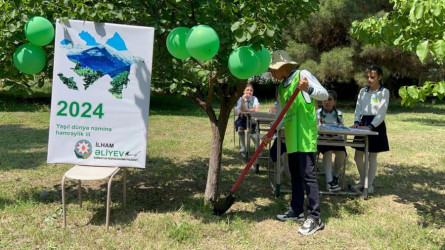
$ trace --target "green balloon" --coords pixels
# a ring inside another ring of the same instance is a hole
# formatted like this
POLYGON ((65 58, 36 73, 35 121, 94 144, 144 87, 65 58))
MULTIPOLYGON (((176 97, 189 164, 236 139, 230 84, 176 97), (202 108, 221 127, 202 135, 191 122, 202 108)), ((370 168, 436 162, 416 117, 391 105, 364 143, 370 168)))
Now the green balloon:
POLYGON ((210 27, 206 25, 197 25, 192 28, 187 35, 186 42, 186 46, 187 50, 191 56, 198 60, 203 61, 208 60, 214 57, 217 53, 219 49, 220 45, 220 41, 218 35, 215 30, 210 27))
POLYGON ((254 52, 258 56, 260 63, 258 71, 253 75, 260 75, 268 70, 269 64, 270 66, 271 57, 270 53, 267 49, 267 48, 262 45, 261 44, 261 49, 254 52))
POLYGON ((41 47, 28 43, 21 46, 15 51, 14 56, 14 63, 17 69, 22 72, 28 74, 35 74, 40 72, 45 67, 46 63, 46 57, 45 53, 41 47))
POLYGON ((166 44, 167 45, 167 49, 171 55, 179 59, 185 59, 189 57, 190 57, 190 55, 186 48, 186 39, 187 35, 190 30, 189 28, 183 27, 177 27, 171 31, 167 37, 166 44))
POLYGON ((260 61, 254 50, 250 47, 244 46, 236 49, 230 54, 228 62, 228 66, 231 73, 236 77, 240 79, 247 79, 255 75, 258 70, 260 65, 260 61))
POLYGON ((53 26, 50 21, 49 21, 45 18, 38 16, 34 17, 33 17, 26 23, 25 28, 25 34, 27 39, 33 44, 39 46, 44 46, 48 44, 53 40, 55 31, 53 26))

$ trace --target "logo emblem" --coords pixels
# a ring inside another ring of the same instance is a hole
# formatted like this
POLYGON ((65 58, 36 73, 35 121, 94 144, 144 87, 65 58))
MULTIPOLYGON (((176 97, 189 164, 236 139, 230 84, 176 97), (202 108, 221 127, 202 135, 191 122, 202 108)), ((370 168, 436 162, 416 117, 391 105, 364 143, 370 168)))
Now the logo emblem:
POLYGON ((87 140, 83 140, 85 139, 81 140, 76 143, 74 151, 77 158, 82 159, 86 159, 91 155, 92 151, 92 144, 87 140))

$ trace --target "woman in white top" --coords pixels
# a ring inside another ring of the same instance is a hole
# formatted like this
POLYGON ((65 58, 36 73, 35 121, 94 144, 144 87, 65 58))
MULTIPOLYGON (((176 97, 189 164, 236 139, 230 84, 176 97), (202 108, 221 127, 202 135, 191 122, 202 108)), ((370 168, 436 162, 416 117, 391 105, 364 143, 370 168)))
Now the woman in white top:
MULTIPOLYGON (((317 148, 318 151, 323 154, 323 164, 325 172, 326 180, 326 191, 338 191, 342 188, 338 185, 338 181, 341 168, 344 163, 346 155, 346 150, 344 146, 330 146, 318 145, 317 148), (332 155, 335 154, 334 173, 332 173, 332 155)), ((322 124, 344 126, 344 121, 343 116, 341 111, 337 109, 337 93, 332 90, 327 90, 329 95, 328 99, 322 101, 322 108, 318 109, 317 114, 318 125, 324 125, 322 124)), ((319 135, 319 138, 329 137, 334 135, 319 135)), ((338 135, 335 137, 339 137, 338 135)))
MULTIPOLYGON (((369 154, 368 189, 368 193, 373 193, 374 190, 373 183, 376 173, 377 167, 377 154, 380 152, 389 151, 389 145, 387 135, 385 122, 384 121, 388 107, 390 93, 388 89, 384 88, 381 84, 383 74, 382 69, 377 66, 370 66, 367 70, 367 76, 368 86, 361 89, 357 100, 354 118, 354 124, 352 128, 368 129, 369 130, 378 132, 378 135, 368 137, 369 147, 369 154)), ((362 192, 365 180, 364 155, 364 147, 360 148, 356 148, 355 157, 354 157, 360 176, 360 181, 358 185, 353 186, 353 190, 362 192)))

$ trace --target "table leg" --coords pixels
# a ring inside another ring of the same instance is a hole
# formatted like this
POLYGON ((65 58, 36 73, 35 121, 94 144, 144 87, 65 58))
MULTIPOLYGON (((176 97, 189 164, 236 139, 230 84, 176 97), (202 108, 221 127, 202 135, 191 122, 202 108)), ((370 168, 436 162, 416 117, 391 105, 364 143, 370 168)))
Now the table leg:
POLYGON ((281 173, 282 173, 281 169, 282 165, 281 160, 281 131, 278 131, 276 140, 277 150, 277 158, 275 176, 275 187, 279 187, 281 183, 281 173))
POLYGON ((363 198, 366 199, 367 199, 368 193, 368 175, 369 165, 368 163, 369 153, 368 136, 364 136, 365 142, 365 146, 364 151, 365 155, 364 160, 365 180, 364 185, 363 198))
POLYGON ((251 127, 250 116, 248 115, 246 115, 246 123, 247 127, 246 130, 247 132, 245 140, 246 140, 246 147, 245 151, 246 157, 246 161, 249 161, 250 159, 250 141, 251 127))
MULTIPOLYGON (((259 134, 260 128, 260 124, 258 121, 257 126, 255 137, 255 152, 258 149, 259 145, 259 139, 260 141, 259 134)), ((255 173, 259 173, 259 163, 258 159, 261 157, 261 153, 260 153, 254 164, 255 168, 255 173)))

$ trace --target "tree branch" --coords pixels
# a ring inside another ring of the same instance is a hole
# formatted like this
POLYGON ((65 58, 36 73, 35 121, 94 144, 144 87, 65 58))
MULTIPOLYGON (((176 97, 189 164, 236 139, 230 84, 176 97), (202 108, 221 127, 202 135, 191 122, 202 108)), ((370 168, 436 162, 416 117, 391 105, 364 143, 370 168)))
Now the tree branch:
POLYGON ((187 93, 187 97, 188 97, 204 111, 208 116, 210 120, 210 121, 215 122, 217 121, 216 115, 214 109, 213 111, 212 107, 207 105, 206 102, 205 102, 198 97, 191 94, 192 93, 187 93))
POLYGON ((214 76, 210 77, 210 72, 209 75, 209 88, 207 97, 207 101, 206 102, 208 106, 212 106, 211 105, 213 99, 212 97, 214 89, 215 81, 217 81, 218 77, 225 71, 225 68, 221 67, 215 74, 214 76))
POLYGON ((202 69, 207 69, 207 67, 200 61, 199 61, 196 59, 192 57, 190 57, 191 59, 199 65, 200 65, 202 69))

